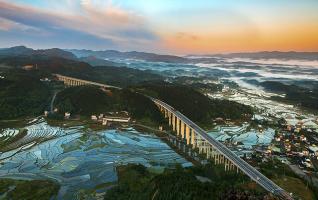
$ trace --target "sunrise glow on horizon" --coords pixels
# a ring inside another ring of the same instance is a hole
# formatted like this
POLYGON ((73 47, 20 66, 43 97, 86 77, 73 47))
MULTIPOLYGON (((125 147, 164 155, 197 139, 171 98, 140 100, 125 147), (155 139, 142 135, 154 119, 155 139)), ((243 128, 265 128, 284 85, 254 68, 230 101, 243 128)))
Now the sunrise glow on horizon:
POLYGON ((229 0, 223 1, 215 1, 149 0, 48 0, 0 0, 0 47, 6 47, 20 45, 24 45, 35 48, 48 48, 57 47, 61 48, 114 49, 125 51, 135 50, 177 54, 239 52, 268 51, 318 51, 318 1, 313 0, 295 1, 280 0, 240 1, 229 0))

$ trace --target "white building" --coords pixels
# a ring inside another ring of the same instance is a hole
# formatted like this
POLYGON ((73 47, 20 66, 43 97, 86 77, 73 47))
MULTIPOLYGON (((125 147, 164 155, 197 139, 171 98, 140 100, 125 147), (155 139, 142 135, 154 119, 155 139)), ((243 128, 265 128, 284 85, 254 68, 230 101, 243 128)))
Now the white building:
POLYGON ((107 125, 108 122, 115 122, 128 123, 130 121, 130 117, 126 118, 122 117, 115 117, 109 116, 105 116, 102 121, 102 125, 107 125))
POLYGON ((65 112, 65 116, 64 114, 65 119, 69 119, 71 115, 69 112, 65 112))

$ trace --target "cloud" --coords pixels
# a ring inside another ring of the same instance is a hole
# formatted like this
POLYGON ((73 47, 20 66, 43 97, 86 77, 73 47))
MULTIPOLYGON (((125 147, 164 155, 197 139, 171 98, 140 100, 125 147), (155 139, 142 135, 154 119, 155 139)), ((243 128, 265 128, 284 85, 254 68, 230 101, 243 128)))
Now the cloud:
POLYGON ((176 38, 179 39, 194 40, 198 40, 199 38, 197 35, 189 33, 183 32, 179 32, 176 34, 176 38))
POLYGON ((18 24, 12 21, 2 18, 0 18, 0 30, 7 31, 12 29, 18 26, 18 24))
POLYGON ((82 0, 79 4, 79 11, 67 13, 65 12, 59 13, 58 10, 54 11, 32 7, 31 6, 14 4, 7 1, 0 0, 0 24, 1 29, 12 29, 15 25, 13 24, 19 24, 28 27, 32 27, 46 31, 54 34, 57 30, 64 30, 77 31, 81 33, 88 34, 103 39, 110 40, 116 43, 125 43, 129 42, 133 44, 145 44, 157 40, 157 36, 148 29, 144 19, 137 14, 122 9, 118 6, 114 5, 110 0, 105 3, 96 3, 89 0, 82 0))
POLYGON ((30 26, 26 25, 16 22, 3 18, 0 17, 0 30, 3 31, 7 31, 7 32, 11 30, 27 32, 35 32, 40 33, 41 31, 35 27, 30 26))

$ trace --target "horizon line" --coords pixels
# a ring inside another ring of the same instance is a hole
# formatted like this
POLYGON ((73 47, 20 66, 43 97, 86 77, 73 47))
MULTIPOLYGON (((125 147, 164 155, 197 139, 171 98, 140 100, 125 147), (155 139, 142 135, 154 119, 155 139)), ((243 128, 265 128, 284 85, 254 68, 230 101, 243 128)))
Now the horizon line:
POLYGON ((181 56, 190 56, 195 55, 199 56, 210 55, 221 55, 238 54, 242 53, 243 54, 263 53, 312 53, 318 53, 318 49, 317 51, 301 51, 291 50, 287 51, 275 50, 267 50, 249 51, 245 51, 225 52, 220 52, 200 53, 194 53, 180 54, 176 54, 167 52, 163 52, 157 51, 159 52, 151 51, 144 51, 130 50, 126 51, 117 49, 100 49, 80 48, 64 48, 58 47, 40 48, 36 48, 29 46, 21 44, 22 45, 18 45, 7 47, 0 47, 0 50, 5 49, 7 49, 17 47, 22 47, 29 48, 35 50, 45 50, 52 49, 71 50, 79 50, 98 51, 115 51, 123 53, 131 52, 148 53, 156 54, 161 55, 181 56))

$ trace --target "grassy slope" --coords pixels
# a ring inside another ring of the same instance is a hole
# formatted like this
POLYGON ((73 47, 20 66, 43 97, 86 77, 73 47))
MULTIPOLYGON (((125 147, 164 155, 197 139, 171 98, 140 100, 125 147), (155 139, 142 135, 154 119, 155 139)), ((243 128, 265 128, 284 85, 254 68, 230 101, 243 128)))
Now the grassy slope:
POLYGON ((287 191, 289 191, 293 193, 295 195, 299 197, 304 200, 310 200, 315 199, 314 193, 310 189, 306 187, 306 184, 305 184, 298 178, 286 176, 284 177, 273 179, 274 182, 287 191))
POLYGON ((318 189, 311 186, 307 188, 305 181, 301 179, 286 165, 277 160, 273 160, 271 161, 266 163, 262 163, 260 166, 261 171, 264 175, 268 177, 281 187, 287 191, 292 193, 298 197, 299 197, 303 199, 313 199, 317 198, 317 194, 314 193, 318 191, 318 189))

